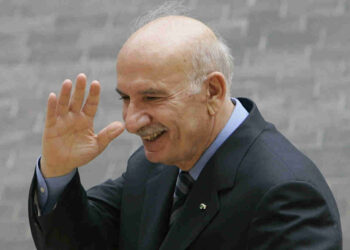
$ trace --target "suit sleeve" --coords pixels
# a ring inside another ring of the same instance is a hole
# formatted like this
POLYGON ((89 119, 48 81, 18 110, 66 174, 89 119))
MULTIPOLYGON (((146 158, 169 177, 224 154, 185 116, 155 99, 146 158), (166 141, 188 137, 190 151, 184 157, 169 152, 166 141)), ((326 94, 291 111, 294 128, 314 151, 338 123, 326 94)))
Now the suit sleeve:
POLYGON ((35 203, 36 193, 35 189, 36 185, 36 176, 34 176, 30 190, 29 199, 29 217, 32 234, 37 249, 118 249, 119 228, 121 199, 124 182, 123 176, 113 181, 110 180, 86 192, 80 183, 80 179, 78 171, 66 187, 60 197, 54 210, 47 214, 39 216, 35 203))
POLYGON ((327 203, 325 198, 320 194, 314 186, 306 182, 297 182, 285 183, 271 188, 262 198, 258 206, 250 228, 249 237, 248 241, 249 245, 248 249, 270 249, 291 249, 295 250, 300 249, 311 249, 315 250, 326 249, 342 249, 342 244, 340 224, 339 218, 333 213, 331 205, 327 203))
POLYGON ((60 195, 63 191, 66 186, 71 180, 74 176, 77 170, 76 168, 71 172, 63 176, 56 177, 46 178, 42 175, 40 164, 40 156, 36 165, 35 172, 37 179, 37 183, 38 183, 37 187, 38 201, 39 207, 41 211, 41 214, 46 214, 52 210, 56 203, 60 195))

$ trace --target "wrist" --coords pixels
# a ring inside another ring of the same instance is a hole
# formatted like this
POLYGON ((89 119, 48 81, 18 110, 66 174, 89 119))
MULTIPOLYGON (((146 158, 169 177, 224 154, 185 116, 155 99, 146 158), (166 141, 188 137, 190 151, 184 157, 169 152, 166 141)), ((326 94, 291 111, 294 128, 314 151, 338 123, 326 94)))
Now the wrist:
POLYGON ((63 176, 68 174, 72 172, 76 168, 71 169, 63 167, 65 166, 60 166, 56 165, 54 166, 47 163, 44 157, 41 157, 40 162, 40 169, 42 174, 45 178, 49 178, 63 176))

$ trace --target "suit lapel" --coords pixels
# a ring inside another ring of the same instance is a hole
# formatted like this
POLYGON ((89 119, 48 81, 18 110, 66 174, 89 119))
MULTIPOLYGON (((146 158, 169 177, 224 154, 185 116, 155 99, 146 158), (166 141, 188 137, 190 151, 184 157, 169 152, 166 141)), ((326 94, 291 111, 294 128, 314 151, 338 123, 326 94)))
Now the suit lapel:
POLYGON ((139 249, 158 249, 168 230, 169 213, 172 200, 173 191, 178 172, 178 168, 171 166, 164 166, 162 171, 148 180, 145 189, 145 194, 142 212, 138 244, 139 249))

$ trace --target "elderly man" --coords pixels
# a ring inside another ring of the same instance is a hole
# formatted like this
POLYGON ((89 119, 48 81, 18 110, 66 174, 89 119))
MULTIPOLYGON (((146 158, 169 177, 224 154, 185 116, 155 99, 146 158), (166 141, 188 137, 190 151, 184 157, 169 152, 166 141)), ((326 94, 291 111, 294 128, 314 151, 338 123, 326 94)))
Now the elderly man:
POLYGON ((65 80, 58 97, 51 93, 48 100, 46 120, 42 143, 42 156, 38 163, 30 192, 29 211, 32 234, 38 249, 175 249, 341 249, 341 227, 336 203, 323 177, 314 164, 286 140, 272 125, 264 120, 253 102, 244 98, 230 98, 229 91, 232 74, 232 59, 228 49, 207 26, 197 20, 182 16, 167 16, 153 20, 136 31, 127 41, 119 52, 117 63, 118 84, 116 89, 123 102, 123 116, 127 130, 140 136, 144 144, 129 159, 126 172, 116 180, 110 180, 87 191, 81 186, 77 168, 89 162, 105 149, 108 143, 122 133, 125 124, 118 122, 113 122, 96 135, 93 129, 93 120, 98 106, 100 86, 97 81, 92 82, 87 99, 84 104, 84 91, 86 87, 86 75, 79 74, 71 97, 72 81, 65 80))

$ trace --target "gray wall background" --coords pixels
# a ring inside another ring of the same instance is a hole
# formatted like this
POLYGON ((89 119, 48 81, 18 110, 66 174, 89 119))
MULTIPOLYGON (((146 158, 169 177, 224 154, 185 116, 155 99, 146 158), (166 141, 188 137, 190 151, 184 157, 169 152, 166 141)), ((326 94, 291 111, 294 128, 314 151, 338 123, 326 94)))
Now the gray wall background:
MULTIPOLYGON (((207 23, 222 34, 232 48, 236 64, 235 75, 232 91, 233 96, 246 96, 255 100, 266 119, 275 123, 282 132, 319 166, 335 195, 341 213, 345 250, 350 248, 350 214, 349 210, 350 168, 350 26, 350 0, 190 0, 185 2, 193 11, 194 16, 207 23)), ((116 83, 115 58, 129 31, 129 24, 135 18, 163 1, 122 0, 77 1, 0 0, 0 162, 0 249, 34 249, 27 220, 27 195, 36 160, 41 151, 41 136, 47 97, 50 91, 58 92, 61 82, 66 78, 74 79, 79 72, 85 72, 90 80, 99 79, 103 87, 101 103, 96 119, 96 130, 100 129, 113 120, 121 119, 121 104, 114 91, 116 83)), ((83 183, 87 188, 109 178, 116 178, 125 168, 127 159, 131 152, 141 144, 135 136, 124 134, 113 142, 102 155, 81 170, 83 183)))

